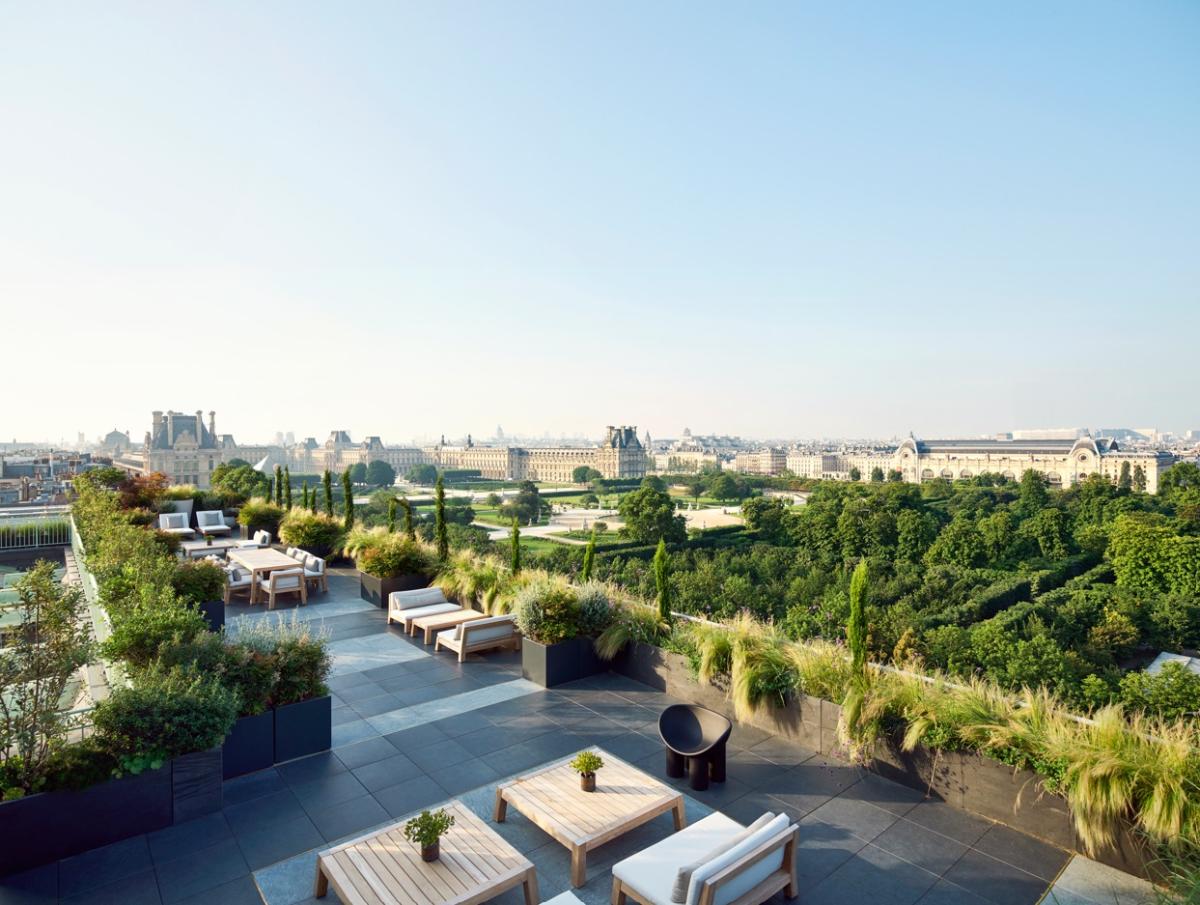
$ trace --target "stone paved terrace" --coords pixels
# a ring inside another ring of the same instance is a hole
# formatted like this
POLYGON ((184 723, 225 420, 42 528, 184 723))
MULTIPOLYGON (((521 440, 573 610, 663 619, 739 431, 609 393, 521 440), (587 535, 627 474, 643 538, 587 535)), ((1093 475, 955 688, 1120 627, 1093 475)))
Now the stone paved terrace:
MULTIPOLYGON (((333 653, 333 750, 229 781, 222 812, 0 880, 0 905, 63 903, 279 905, 311 901, 316 850, 456 796, 489 821, 497 781, 594 744, 663 778, 663 753, 656 732, 657 715, 673 698, 612 673, 547 691, 521 679, 519 655, 494 653, 460 664, 387 627, 384 612, 359 599, 354 572, 331 574, 329 593, 315 595, 304 609, 289 606, 272 614, 238 605, 228 611, 231 632, 263 619, 300 618, 328 633, 333 653)), ((803 905, 1030 905, 1042 901, 1073 905, 1124 905, 1148 900, 1148 887, 1139 881, 934 800, 853 766, 831 760, 753 728, 737 726, 732 734, 727 782, 693 793, 681 779, 689 823, 716 809, 747 823, 766 810, 786 811, 801 827, 798 870, 803 905)), ((498 831, 535 863, 543 901, 569 888, 568 851, 512 809, 498 831)), ((672 832, 670 817, 665 815, 592 853, 587 886, 576 892, 587 905, 609 902, 612 863, 672 832)), ((521 905, 519 889, 496 900, 521 905)))

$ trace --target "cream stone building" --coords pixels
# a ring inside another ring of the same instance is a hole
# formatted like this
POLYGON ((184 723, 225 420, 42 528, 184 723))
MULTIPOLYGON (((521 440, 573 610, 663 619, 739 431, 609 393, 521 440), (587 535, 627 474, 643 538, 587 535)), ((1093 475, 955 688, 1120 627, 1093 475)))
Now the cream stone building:
MULTIPOLYGON (((152 429, 147 432, 142 450, 140 471, 147 473, 163 473, 171 484, 186 484, 205 489, 209 487, 211 472, 223 459, 223 453, 216 440, 214 412, 209 412, 209 423, 205 425, 202 411, 192 414, 156 411, 152 414, 152 429)), ((133 456, 113 460, 124 467, 137 461, 133 456)))
POLYGON ((764 448, 740 452, 734 457, 733 470, 746 474, 763 475, 769 476, 782 474, 787 466, 787 455, 786 450, 779 448, 764 448))
POLYGON ((579 447, 549 447, 477 446, 468 438, 466 445, 447 445, 443 443, 422 449, 423 461, 442 469, 463 469, 478 470, 483 478, 506 480, 525 480, 562 483, 572 482, 574 470, 581 466, 593 467, 606 479, 639 479, 647 473, 647 455, 634 426, 607 426, 605 440, 597 446, 579 447))
POLYGON ((1128 462, 1132 473, 1139 465, 1146 477, 1146 491, 1157 492, 1159 477, 1175 460, 1173 454, 1160 450, 1122 451, 1115 440, 1095 438, 1018 440, 1001 439, 983 440, 921 440, 911 436, 900 444, 893 456, 893 467, 900 471, 905 481, 916 483, 937 478, 955 479, 968 478, 984 473, 999 474, 1017 481, 1025 471, 1031 469, 1045 476, 1051 486, 1064 487, 1076 484, 1096 473, 1116 482, 1119 478, 1122 464, 1128 462))

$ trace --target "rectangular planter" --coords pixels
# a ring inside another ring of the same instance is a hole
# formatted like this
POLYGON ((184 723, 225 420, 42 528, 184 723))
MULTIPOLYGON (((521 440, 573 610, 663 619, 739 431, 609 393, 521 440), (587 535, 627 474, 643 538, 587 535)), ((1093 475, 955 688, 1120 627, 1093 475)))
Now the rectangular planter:
POLYGON ((171 826, 173 821, 173 797, 172 764, 159 769, 105 782, 77 791, 59 791, 34 795, 0 804, 0 825, 3 829, 4 844, 0 848, 0 875, 41 865, 134 836, 171 826))
POLYGON ((386 607, 390 593, 398 591, 414 590, 428 587, 430 582, 429 576, 421 575, 404 575, 381 579, 359 570, 360 584, 360 597, 380 607, 386 607))
POLYGON ((590 637, 577 637, 549 645, 543 644, 527 638, 522 639, 521 649, 523 678, 545 687, 552 687, 593 675, 602 670, 590 637))
POLYGON ((225 624, 225 608, 223 599, 199 603, 198 608, 206 623, 209 631, 220 632, 225 624))
POLYGON ((172 775, 173 823, 180 823, 202 816, 220 811, 223 805, 222 749, 218 747, 205 751, 192 753, 175 758, 171 763, 172 775))
POLYGON ((274 746, 275 726, 274 711, 268 710, 261 714, 238 718, 222 746, 223 758, 223 777, 227 779, 270 767, 274 762, 274 746))
POLYGON ((331 745, 331 700, 330 695, 277 708, 274 713, 274 763, 280 763, 329 749, 331 745))

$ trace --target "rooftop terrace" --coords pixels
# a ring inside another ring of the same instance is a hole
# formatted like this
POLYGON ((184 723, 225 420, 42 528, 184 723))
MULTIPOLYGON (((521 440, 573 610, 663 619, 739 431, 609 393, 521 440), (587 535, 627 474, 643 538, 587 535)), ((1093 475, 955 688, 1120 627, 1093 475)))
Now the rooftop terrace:
MULTIPOLYGON (((300 618, 322 628, 332 642, 333 750, 225 782, 223 811, 0 880, 0 903, 244 903, 281 905, 311 901, 317 852, 331 844, 457 797, 535 864, 542 901, 569 889, 569 852, 513 808, 502 825, 490 819, 498 782, 588 746, 598 746, 681 789, 689 824, 716 809, 744 824, 768 810, 785 812, 801 827, 797 861, 801 903, 1028 905, 1042 901, 1076 905, 1148 902, 1149 887, 1144 883, 866 772, 750 727, 735 724, 730 744, 728 780, 697 793, 682 780, 666 780, 656 717, 673 698, 612 672, 549 690, 522 679, 519 654, 493 652, 461 664, 386 625, 384 612, 360 599, 354 571, 333 571, 329 593, 313 596, 305 609, 288 605, 272 613, 238 604, 227 610, 230 633, 262 620, 300 618)), ((586 886, 574 891, 586 905, 609 902, 612 864, 673 832, 667 814, 593 852, 586 886)), ((520 903, 520 890, 510 890, 497 900, 520 903)))

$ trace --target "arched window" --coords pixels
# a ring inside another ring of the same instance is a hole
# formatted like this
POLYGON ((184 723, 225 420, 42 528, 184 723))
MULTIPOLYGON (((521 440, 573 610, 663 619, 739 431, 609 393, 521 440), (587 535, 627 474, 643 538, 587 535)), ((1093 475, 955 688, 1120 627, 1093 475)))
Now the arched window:
POLYGON ((941 477, 948 479, 953 479, 954 476, 952 470, 948 469, 943 469, 941 473, 941 477))
POLYGON ((972 477, 971 471, 967 469, 963 469, 960 473, 960 478, 964 479, 968 479, 972 477))
POLYGON ((934 472, 930 469, 924 469, 921 473, 921 480, 932 480, 935 476, 934 472))
POLYGON ((1062 476, 1057 472, 1049 472, 1046 476, 1049 483, 1055 485, 1062 484, 1062 476))

